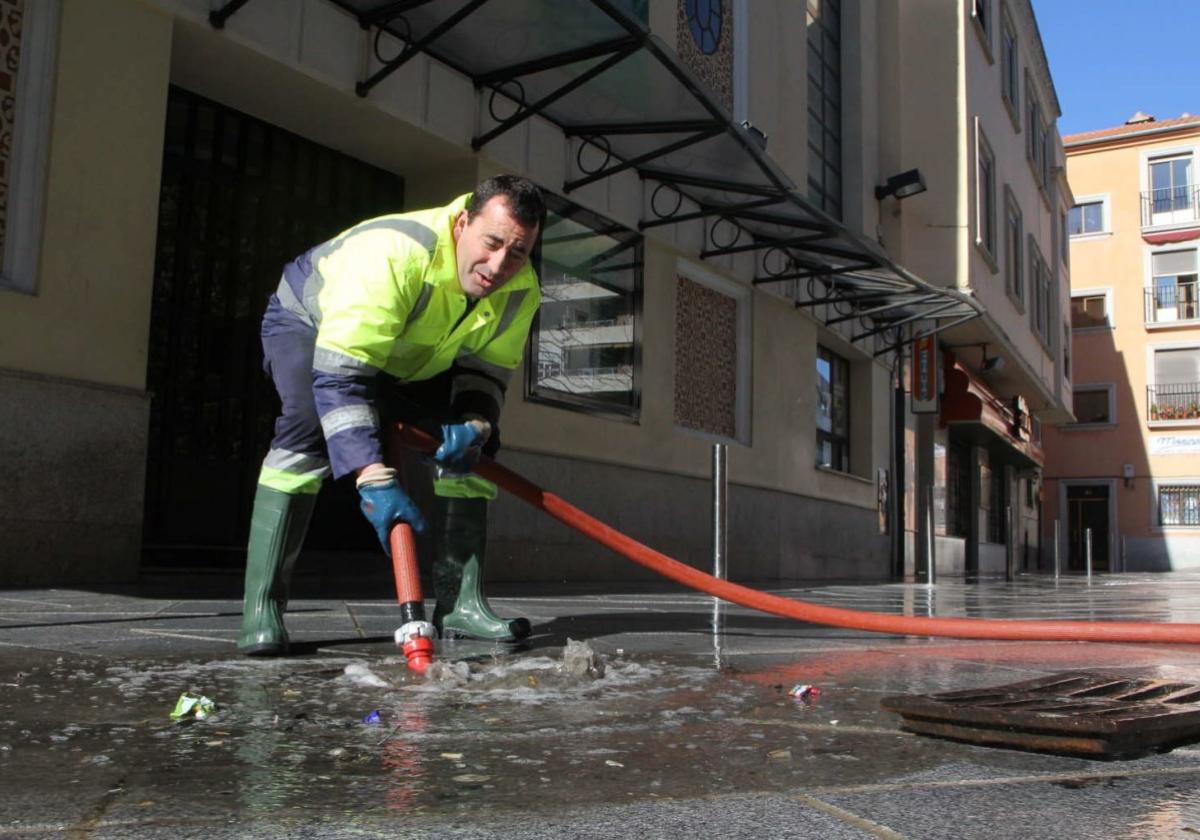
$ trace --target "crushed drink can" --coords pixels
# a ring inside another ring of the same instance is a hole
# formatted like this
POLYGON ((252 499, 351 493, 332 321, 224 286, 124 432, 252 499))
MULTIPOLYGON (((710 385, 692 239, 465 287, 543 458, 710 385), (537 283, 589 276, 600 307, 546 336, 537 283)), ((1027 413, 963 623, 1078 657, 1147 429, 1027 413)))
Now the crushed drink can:
POLYGON ((809 684, 797 684, 789 691, 789 695, 798 700, 812 700, 819 696, 821 692, 820 688, 809 684))

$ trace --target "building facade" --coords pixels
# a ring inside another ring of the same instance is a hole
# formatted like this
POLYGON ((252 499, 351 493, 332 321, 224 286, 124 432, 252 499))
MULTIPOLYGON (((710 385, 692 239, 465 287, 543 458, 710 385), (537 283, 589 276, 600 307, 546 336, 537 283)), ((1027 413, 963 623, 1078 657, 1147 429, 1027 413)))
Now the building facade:
MULTIPOLYGON (((446 202, 496 171, 527 175, 547 191, 551 213, 536 257, 545 293, 542 313, 504 411, 502 461, 645 543, 696 566, 708 565, 711 445, 729 445, 730 576, 741 579, 881 579, 917 569, 923 514, 932 511, 940 566, 952 572, 995 568, 982 528, 1037 468, 1024 418, 1062 414, 1065 375, 1057 355, 1062 279, 1053 232, 1065 191, 1057 175, 1056 104, 1028 2, 992 0, 892 4, 871 0, 689 3, 664 0, 396 4, 379 0, 24 0, 9 5, 17 67, 5 164, 3 274, 0 280, 0 450, 15 479, 0 484, 0 584, 131 580, 142 569, 238 568, 255 476, 271 430, 275 396, 260 370, 258 321, 283 261, 365 217, 446 202), (934 340, 947 389, 938 415, 911 415, 905 392, 911 341, 934 340), (1008 195, 1024 218, 1016 238, 1025 293, 1007 293, 1004 215, 1008 195), (907 169, 920 168, 929 191, 900 201, 876 189, 907 169), (1020 78, 1016 103, 1001 99, 1001 67, 1020 78), (1018 64, 1000 60, 1009 33, 1019 36, 1018 64)), ((491 510, 493 575, 512 580, 619 579, 647 574, 503 495, 491 510)), ((324 490, 302 569, 379 569, 373 533, 359 520, 352 489, 332 484, 324 490)), ((999 534, 1010 548, 1033 508, 1022 507, 999 534)))
POLYGON ((978 0, 954 3, 926 2, 880 5, 880 31, 895 34, 880 50, 881 171, 892 172, 918 167, 929 191, 900 201, 884 199, 879 222, 882 242, 899 261, 930 282, 957 289, 980 303, 983 316, 943 330, 923 351, 932 371, 940 367, 940 399, 906 400, 903 449, 906 454, 906 572, 924 571, 931 549, 939 572, 1005 575, 1038 568, 1043 559, 1041 510, 1043 451, 1039 427, 1069 417, 1070 374, 1066 350, 1068 268, 1063 227, 1071 202, 1062 167, 1062 145, 1055 123, 1060 111, 1032 7, 1021 0, 978 0))
POLYGON ((1200 118, 1187 116, 1162 121, 1138 112, 1125 125, 1065 137, 1068 176, 1076 198, 1069 222, 1072 265, 1071 316, 1076 373, 1073 398, 1075 422, 1048 431, 1047 516, 1059 522, 1061 567, 1079 572, 1086 567, 1089 541, 1092 566, 1096 571, 1135 571, 1192 568, 1200 565, 1200 322, 1196 295, 1197 247, 1200 237, 1195 158, 1200 147, 1200 118))

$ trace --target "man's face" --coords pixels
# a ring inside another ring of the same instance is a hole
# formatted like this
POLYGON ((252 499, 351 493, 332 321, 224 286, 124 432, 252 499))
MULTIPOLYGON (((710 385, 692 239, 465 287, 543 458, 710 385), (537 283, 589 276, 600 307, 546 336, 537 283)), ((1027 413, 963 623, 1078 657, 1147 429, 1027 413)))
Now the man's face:
POLYGON ((468 222, 467 210, 463 210, 455 221, 453 232, 456 248, 456 258, 460 285, 465 294, 476 299, 483 298, 500 288, 514 276, 528 261, 538 233, 537 225, 527 226, 520 223, 511 213, 507 198, 496 196, 487 201, 479 211, 473 221, 468 222))

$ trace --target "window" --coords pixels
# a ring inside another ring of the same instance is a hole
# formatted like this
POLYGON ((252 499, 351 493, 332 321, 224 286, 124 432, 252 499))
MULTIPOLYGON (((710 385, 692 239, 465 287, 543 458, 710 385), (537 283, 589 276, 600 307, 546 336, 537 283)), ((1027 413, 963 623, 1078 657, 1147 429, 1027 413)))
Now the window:
POLYGON ((1023 255, 1023 220, 1021 212, 1013 195, 1006 186, 1005 236, 1005 276, 1006 290, 1021 308, 1024 304, 1023 255))
POLYGON ((1019 52, 1017 35, 1013 24, 1005 11, 1002 22, 1001 45, 1001 86, 1003 99, 1014 121, 1019 124, 1019 116, 1020 112, 1018 96, 1019 82, 1019 52))
POLYGON ((842 217, 842 150, 840 16, 840 0, 807 0, 807 95, 808 138, 807 182, 809 198, 823 210, 838 220, 842 217))
POLYGON ((1035 97, 1027 75, 1026 92, 1026 153, 1036 181, 1044 191, 1047 185, 1047 141, 1048 133, 1043 118, 1039 102, 1035 97))
POLYGON ((1151 257, 1152 286, 1150 292, 1151 300, 1147 320, 1150 324, 1195 319, 1200 315, 1197 305, 1197 251, 1193 249, 1153 253, 1151 257))
POLYGON ((640 317, 642 270, 642 237, 555 196, 546 195, 548 215, 539 245, 538 263, 542 289, 542 304, 527 355, 527 399, 586 411, 636 418, 640 409, 640 317))
POLYGON ((1153 349, 1153 384, 1148 386, 1149 404, 1149 419, 1153 421, 1194 420, 1200 419, 1200 346, 1153 349))
POLYGON ((1040 183, 1045 190, 1049 190, 1052 180, 1052 175, 1057 157, 1056 138, 1048 123, 1043 122, 1040 128, 1040 141, 1043 146, 1043 153, 1041 161, 1041 169, 1038 174, 1040 183))
POLYGON ((1113 410, 1112 401, 1113 389, 1111 385, 1090 385, 1086 386, 1076 386, 1073 391, 1073 412, 1076 418, 1076 424, 1111 424, 1113 420, 1113 410))
POLYGON ((970 494, 971 464, 972 449, 969 443, 951 433, 948 444, 946 481, 947 535, 962 537, 968 537, 972 512, 970 494))
POLYGON ((816 459, 817 465, 845 472, 849 472, 849 361, 822 346, 818 346, 816 365, 817 378, 816 459))
POLYGON ((1200 526, 1200 485, 1158 485, 1157 492, 1158 526, 1200 526))
POLYGON ((992 18, 990 7, 992 0, 971 0, 972 16, 977 28, 977 32, 988 56, 991 61, 991 40, 992 18))
POLYGON ((14 3, 10 0, 0 7, 0 41, 4 44, 5 72, 0 75, 0 132, 6 140, 0 147, 0 290, 8 289, 31 294, 37 291, 37 274, 43 214, 51 104, 55 80, 55 49, 58 38, 59 1, 14 3))
POLYGON ((1074 329, 1085 329, 1099 327, 1110 327, 1109 302, 1109 294, 1107 290, 1101 291, 1073 291, 1071 298, 1070 326, 1074 329))
POLYGON ((1034 331, 1047 347, 1050 341, 1049 327, 1052 315, 1051 308, 1053 299, 1052 286, 1053 282, 1049 268, 1045 262, 1031 234, 1028 241, 1030 258, 1029 262, 1030 296, 1030 322, 1034 331))
POLYGON ((1072 344, 1071 337, 1071 328, 1069 324, 1064 321, 1063 328, 1063 370, 1062 374, 1063 378, 1070 380, 1071 376, 1071 348, 1072 344))
POLYGON ((1070 250, 1068 220, 1068 211, 1061 211, 1059 219, 1060 222, 1059 229, 1060 258, 1063 265, 1069 267, 1070 263, 1070 250))
POLYGON ((1105 216, 1105 202, 1099 199, 1076 204, 1068 213, 1068 232, 1070 236, 1077 236, 1106 231, 1105 216))
POLYGON ((1152 159, 1149 163, 1149 180, 1150 188, 1149 203, 1152 216, 1152 224, 1158 224, 1189 220, 1195 216, 1191 211, 1194 205, 1192 155, 1182 155, 1170 157, 1152 159))
POLYGON ((977 119, 977 243, 993 261, 997 252, 996 245, 996 196, 995 159, 991 149, 978 125, 977 119))

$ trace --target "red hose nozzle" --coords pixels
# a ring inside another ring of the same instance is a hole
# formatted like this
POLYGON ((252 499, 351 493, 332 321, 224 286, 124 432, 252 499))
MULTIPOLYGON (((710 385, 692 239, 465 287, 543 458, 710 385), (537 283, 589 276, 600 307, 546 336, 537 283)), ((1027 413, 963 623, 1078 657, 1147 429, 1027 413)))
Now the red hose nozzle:
POLYGON ((405 640, 401 646, 402 651, 406 658, 408 668, 419 674, 423 675, 431 664, 434 646, 432 640, 420 635, 414 635, 405 640))

